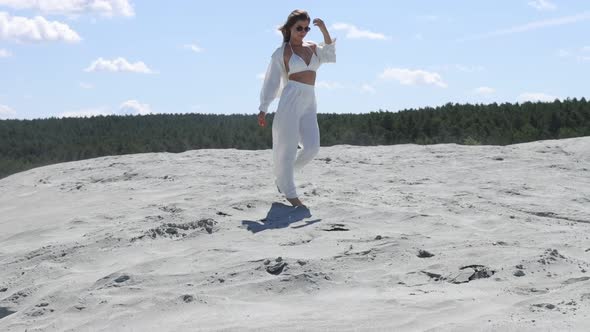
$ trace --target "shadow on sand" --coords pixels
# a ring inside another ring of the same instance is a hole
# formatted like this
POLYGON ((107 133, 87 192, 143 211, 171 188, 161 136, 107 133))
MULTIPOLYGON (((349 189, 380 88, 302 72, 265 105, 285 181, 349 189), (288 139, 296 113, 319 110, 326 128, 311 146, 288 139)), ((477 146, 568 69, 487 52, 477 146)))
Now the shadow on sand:
POLYGON ((14 313, 16 312, 14 311, 12 311, 7 308, 4 307, 0 307, 0 319, 1 319, 14 313))
MULTIPOLYGON (((246 225, 248 230, 254 233, 271 229, 277 229, 289 227, 293 223, 300 221, 307 218, 311 218, 311 213, 309 209, 305 207, 296 207, 274 202, 272 205, 265 218, 258 221, 243 220, 241 225, 246 225)), ((321 219, 306 221, 306 224, 292 227, 293 228, 301 228, 321 221, 321 219)))

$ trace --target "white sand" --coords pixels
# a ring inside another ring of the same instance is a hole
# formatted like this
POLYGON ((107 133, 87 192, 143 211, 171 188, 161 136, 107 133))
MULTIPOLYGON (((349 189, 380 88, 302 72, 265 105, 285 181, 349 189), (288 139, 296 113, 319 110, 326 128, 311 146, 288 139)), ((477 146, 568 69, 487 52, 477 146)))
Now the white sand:
POLYGON ((0 179, 0 316, 0 331, 205 331, 209 330, 392 331, 434 330, 439 331, 550 331, 590 331, 590 137, 507 146, 409 145, 370 147, 339 146, 320 149, 320 155, 297 177, 302 200, 310 206, 312 216, 288 208, 272 183, 270 151, 198 150, 178 154, 160 153, 105 157, 38 168, 0 179), (433 257, 418 258, 419 250, 427 250, 433 257))

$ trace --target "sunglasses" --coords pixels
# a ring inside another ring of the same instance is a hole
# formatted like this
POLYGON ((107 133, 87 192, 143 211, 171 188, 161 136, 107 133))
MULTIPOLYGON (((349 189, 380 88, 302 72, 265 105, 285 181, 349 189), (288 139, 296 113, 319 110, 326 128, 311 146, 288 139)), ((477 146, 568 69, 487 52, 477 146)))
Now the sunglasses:
POLYGON ((296 31, 300 32, 303 31, 308 32, 312 29, 308 26, 306 27, 298 26, 296 27, 296 31))

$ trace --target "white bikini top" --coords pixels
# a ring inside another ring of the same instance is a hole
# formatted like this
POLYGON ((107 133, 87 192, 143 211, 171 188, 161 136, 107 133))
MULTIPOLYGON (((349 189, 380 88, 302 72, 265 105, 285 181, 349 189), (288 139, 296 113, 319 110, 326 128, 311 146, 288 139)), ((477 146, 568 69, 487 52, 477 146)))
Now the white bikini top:
POLYGON ((306 64, 303 58, 294 52, 289 41, 289 45, 291 49, 292 54, 289 60, 288 64, 289 70, 288 75, 300 72, 307 71, 317 71, 320 65, 320 61, 314 51, 310 48, 312 51, 312 56, 309 64, 306 64))

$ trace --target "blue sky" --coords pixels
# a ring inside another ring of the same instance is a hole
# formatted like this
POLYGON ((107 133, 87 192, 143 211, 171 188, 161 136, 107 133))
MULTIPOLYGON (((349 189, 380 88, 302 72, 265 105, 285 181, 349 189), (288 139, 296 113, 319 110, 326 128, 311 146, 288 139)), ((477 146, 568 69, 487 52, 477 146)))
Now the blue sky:
MULTIPOLYGON (((380 109, 393 111, 452 103, 516 102, 590 97, 590 2, 583 0, 411 1, 269 1, 247 2, 240 1, 52 0, 0 0, 0 118, 24 119, 105 114, 181 113, 257 114, 262 75, 274 50, 282 40, 276 29, 293 9, 306 9, 312 17, 322 18, 337 41, 337 63, 321 66, 317 80, 318 113, 364 113, 380 109)), ((322 41, 321 33, 315 28, 306 36, 309 40, 322 41)), ((274 101, 269 110, 277 109, 274 101)))

